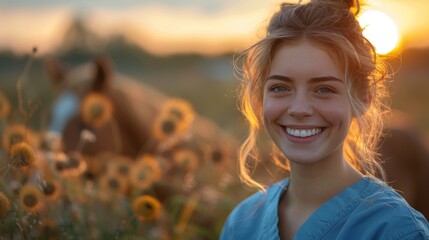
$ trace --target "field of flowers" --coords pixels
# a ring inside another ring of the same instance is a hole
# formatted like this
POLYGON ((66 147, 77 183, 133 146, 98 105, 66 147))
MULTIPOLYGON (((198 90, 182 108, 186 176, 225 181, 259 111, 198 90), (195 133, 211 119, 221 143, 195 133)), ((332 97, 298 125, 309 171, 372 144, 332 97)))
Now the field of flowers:
MULTIPOLYGON (((7 93, 0 91, 0 239, 217 239, 225 219, 237 202, 247 194, 237 178, 235 163, 237 141, 221 131, 218 127, 208 121, 197 123, 199 118, 193 109, 191 104, 182 99, 171 99, 161 106, 158 115, 152 125, 152 134, 158 143, 153 151, 144 151, 136 158, 104 151, 90 157, 81 152, 87 144, 99 141, 90 129, 82 129, 77 149, 70 152, 64 152, 62 135, 45 129, 32 129, 29 124, 34 112, 40 106, 36 103, 28 101, 23 91, 31 64, 31 58, 16 83, 17 105, 12 104, 7 93)), ((111 106, 108 99, 96 94, 90 94, 82 103, 83 120, 95 129, 111 121, 111 106)))

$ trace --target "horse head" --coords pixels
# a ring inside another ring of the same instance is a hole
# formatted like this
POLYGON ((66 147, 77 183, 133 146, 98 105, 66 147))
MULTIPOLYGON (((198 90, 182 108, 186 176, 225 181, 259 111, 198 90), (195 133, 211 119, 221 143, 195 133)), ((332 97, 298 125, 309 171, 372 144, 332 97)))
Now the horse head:
MULTIPOLYGON (((133 102, 133 95, 146 94, 147 90, 136 93, 131 93, 137 89, 132 89, 127 79, 122 78, 114 73, 112 61, 106 57, 98 57, 92 62, 77 68, 73 71, 69 71, 57 60, 51 59, 46 62, 46 68, 55 89, 57 98, 53 105, 49 130, 58 132, 62 134, 64 152, 80 150, 82 154, 92 156, 104 152, 111 152, 136 158, 142 148, 151 149, 147 146, 150 135, 150 130, 147 123, 151 121, 156 114, 156 108, 152 100, 138 102, 133 102), (92 142, 83 142, 82 135, 83 130, 87 130, 94 134, 96 140, 92 142)), ((164 98, 160 93, 155 100, 164 98)))

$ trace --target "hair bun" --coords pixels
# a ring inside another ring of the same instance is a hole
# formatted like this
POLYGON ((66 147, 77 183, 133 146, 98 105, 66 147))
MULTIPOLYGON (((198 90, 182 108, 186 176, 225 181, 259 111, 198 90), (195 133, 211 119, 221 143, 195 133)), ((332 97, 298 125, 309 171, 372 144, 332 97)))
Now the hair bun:
POLYGON ((360 9, 360 5, 359 0, 312 0, 311 2, 315 3, 322 4, 334 5, 338 7, 343 8, 354 13, 356 15, 359 13, 360 9))
POLYGON ((347 5, 348 9, 350 9, 354 7, 355 7, 355 2, 357 1, 353 0, 343 0, 343 2, 347 5))

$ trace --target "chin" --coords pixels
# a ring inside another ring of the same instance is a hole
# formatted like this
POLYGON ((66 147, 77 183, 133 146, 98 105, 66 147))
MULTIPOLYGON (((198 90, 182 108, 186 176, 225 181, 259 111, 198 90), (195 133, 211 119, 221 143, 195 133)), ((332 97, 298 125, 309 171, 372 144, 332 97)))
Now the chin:
POLYGON ((323 160, 313 155, 303 155, 287 154, 286 156, 287 158, 291 163, 303 165, 310 165, 318 162, 323 160))

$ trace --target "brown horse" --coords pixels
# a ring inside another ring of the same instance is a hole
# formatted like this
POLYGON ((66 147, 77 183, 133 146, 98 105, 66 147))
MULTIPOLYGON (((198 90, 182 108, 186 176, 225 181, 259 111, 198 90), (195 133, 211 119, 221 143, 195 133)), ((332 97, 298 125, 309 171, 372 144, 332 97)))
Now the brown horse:
MULTIPOLYGON (((104 152, 109 152, 134 158, 143 153, 152 152, 162 149, 166 144, 162 137, 163 131, 180 130, 182 126, 171 126, 168 121, 160 124, 158 121, 162 121, 161 110, 172 99, 144 84, 131 79, 114 71, 111 59, 104 57, 99 57, 92 62, 67 72, 61 63, 54 59, 46 60, 46 68, 49 75, 57 92, 57 98, 64 102, 55 104, 51 119, 53 123, 61 122, 52 127, 54 131, 62 132, 64 152, 76 151, 81 141, 81 133, 84 128, 93 132, 97 140, 91 143, 87 143, 79 150, 85 155, 92 156, 104 152), (109 120, 105 125, 94 127, 84 121, 85 110, 81 105, 85 98, 92 93, 97 93, 106 97, 111 103, 113 109, 109 120), (161 134, 157 129, 161 127, 161 134)), ((186 141, 180 141, 180 144, 206 146, 216 146, 215 142, 221 142, 226 139, 235 141, 211 121, 200 116, 195 116, 189 126, 186 141), (215 140, 225 138, 224 140, 215 141, 215 140)), ((193 115, 193 113, 183 112, 179 110, 179 114, 188 115, 193 115)), ((177 145, 170 142, 170 146, 177 145)), ((193 111, 186 109, 182 111, 193 111)))
POLYGON ((385 135, 379 146, 379 151, 382 165, 386 172, 387 178, 387 182, 403 196, 408 202, 412 206, 422 213, 429 220, 429 152, 419 134, 412 128, 413 124, 404 113, 394 111, 392 118, 385 131, 385 135))

